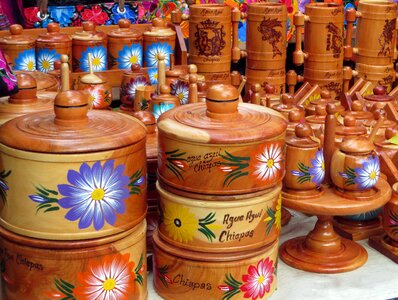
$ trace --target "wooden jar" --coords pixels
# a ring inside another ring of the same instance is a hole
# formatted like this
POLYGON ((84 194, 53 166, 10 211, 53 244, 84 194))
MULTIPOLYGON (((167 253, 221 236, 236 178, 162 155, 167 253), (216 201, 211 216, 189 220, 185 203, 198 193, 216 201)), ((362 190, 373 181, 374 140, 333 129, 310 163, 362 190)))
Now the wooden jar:
POLYGON ((147 273, 145 239, 146 222, 142 221, 135 227, 126 231, 107 237, 96 239, 77 241, 52 241, 29 238, 20 236, 0 227, 0 256, 2 260, 2 294, 0 298, 10 300, 33 299, 87 299, 92 296, 97 300, 106 299, 110 295, 114 295, 118 299, 147 300, 147 273), (93 288, 99 292, 95 297, 92 293, 93 288))
POLYGON ((68 91, 59 93, 55 99, 54 112, 45 112, 26 115, 12 120, 0 127, 1 172, 8 175, 3 182, 7 188, 1 187, 2 195, 0 218, 0 224, 8 230, 24 236, 52 240, 77 240, 97 238, 116 234, 132 228, 144 219, 146 211, 146 172, 145 145, 146 131, 141 122, 128 116, 108 111, 92 110, 88 113, 88 94, 80 91, 68 91))
POLYGON ((31 113, 43 111, 53 109, 53 103, 51 98, 37 97, 37 88, 36 81, 33 77, 28 74, 21 73, 17 75, 18 93, 14 94, 9 97, 8 101, 0 101, 0 125, 6 122, 19 116, 25 115, 31 113))
MULTIPOLYGON (((178 97, 179 100, 181 105, 188 104, 189 92, 189 83, 190 85, 189 78, 192 73, 196 76, 198 86, 198 90, 199 90, 199 84, 202 84, 206 86, 206 79, 204 75, 197 74, 197 69, 195 65, 190 65, 189 67, 188 74, 184 74, 180 76, 179 76, 178 80, 170 85, 171 87, 171 94, 178 97)), ((200 92, 198 91, 198 98, 200 92)))
POLYGON ((370 110, 374 105, 378 108, 381 109, 385 107, 385 105, 392 102, 395 106, 396 99, 392 96, 386 94, 386 89, 382 86, 376 86, 373 90, 373 94, 364 96, 364 103, 367 109, 370 110))
POLYGON ((188 193, 183 193, 158 182, 157 187, 160 197, 160 202, 159 206, 160 212, 159 237, 166 242, 182 249, 210 253, 229 253, 257 249, 274 242, 279 236, 281 225, 281 200, 280 196, 281 184, 264 191, 245 195, 217 196, 188 193))
POLYGON ((343 66, 344 26, 344 6, 333 3, 308 3, 305 8, 306 20, 304 28, 304 42, 305 52, 304 75, 304 80, 313 85, 317 84, 322 89, 326 89, 330 92, 333 99, 339 96, 342 91, 343 75, 343 66))
POLYGON ((288 119, 289 113, 291 111, 296 110, 299 108, 298 107, 294 105, 294 98, 292 95, 286 94, 282 94, 280 98, 281 99, 281 103, 273 105, 272 106, 273 109, 279 112, 287 119, 288 119))
POLYGON ((37 87, 37 91, 58 91, 60 85, 56 78, 48 73, 44 73, 39 71, 30 72, 32 71, 15 71, 15 74, 27 74, 33 77, 36 81, 37 87))
POLYGON ((254 250, 235 253, 219 253, 207 254, 181 249, 162 241, 155 230, 154 237, 154 288, 163 299, 177 299, 183 295, 193 300, 214 299, 242 299, 253 298, 265 299, 269 298, 276 288, 277 282, 276 272, 278 251, 277 241, 268 246, 254 250), (265 278, 260 284, 254 279, 255 273, 265 278))
POLYGON ((372 192, 371 190, 377 182, 380 176, 380 164, 379 159, 375 152, 373 142, 362 136, 351 136, 345 138, 340 145, 339 149, 334 152, 331 161, 331 168, 330 172, 332 181, 337 188, 345 193, 359 196, 362 194, 370 194, 365 192, 372 192))
POLYGON ((89 95, 89 106, 94 109, 108 109, 112 102, 112 88, 111 84, 107 82, 104 76, 99 76, 92 74, 87 74, 82 76, 79 82, 78 90, 86 91, 89 95))
MULTIPOLYGON (((245 73, 247 81, 246 84, 246 89, 251 89, 252 85, 258 83, 264 87, 268 84, 269 85, 273 85, 275 88, 275 94, 281 94, 285 92, 286 74, 285 69, 275 70, 258 70, 246 68, 246 73, 245 73)), ((266 95, 264 89, 261 89, 260 94, 262 96, 266 95)))
POLYGON ((356 63, 361 64, 379 66, 384 66, 391 65, 395 59, 394 56, 395 52, 396 36, 397 3, 390 1, 364 2, 360 1, 358 7, 358 14, 356 36, 356 63))
POLYGON ((135 64, 142 66, 143 54, 143 38, 142 34, 131 28, 131 24, 130 20, 126 19, 122 19, 118 21, 119 28, 108 33, 108 65, 109 69, 125 69, 130 70, 132 65, 135 64))
POLYGON ((351 106, 351 110, 348 110, 341 113, 342 116, 344 117, 348 115, 352 115, 355 119, 361 123, 365 122, 363 121, 371 120, 373 119, 373 115, 371 112, 367 111, 364 110, 364 106, 361 101, 357 100, 356 100, 352 102, 351 106))
POLYGON ((134 102, 137 86, 149 86, 150 84, 148 74, 142 70, 138 64, 133 64, 130 71, 126 71, 123 75, 122 82, 120 90, 120 99, 122 103, 120 107, 121 110, 130 111, 134 111, 134 102))
POLYGON ((308 195, 319 192, 316 190, 322 185, 325 174, 324 155, 319 143, 310 137, 313 135, 312 129, 309 124, 301 123, 295 126, 295 135, 286 136, 286 174, 283 180, 283 188, 291 194, 293 193, 308 194, 308 195))
POLYGON ((70 66, 72 63, 72 42, 68 35, 60 32, 60 27, 58 23, 52 23, 54 22, 48 24, 47 29, 47 33, 39 35, 36 41, 36 69, 41 72, 47 73, 54 69, 54 63, 56 60, 60 60, 60 56, 64 54, 68 56, 70 66))
POLYGON ((165 56, 165 63, 167 67, 170 66, 170 54, 174 54, 174 52, 176 41, 176 32, 169 28, 164 20, 159 18, 155 18, 152 23, 151 31, 144 32, 143 40, 144 54, 144 67, 157 67, 158 63, 158 54, 161 53, 165 56))
POLYGON ((32 71, 36 71, 36 55, 35 51, 36 41, 33 37, 23 34, 23 27, 18 24, 14 24, 10 26, 10 31, 11 35, 0 38, 0 49, 10 58, 10 62, 14 70, 32 71))
POLYGON ((395 248, 395 254, 397 254, 398 252, 398 197, 398 184, 396 183, 392 186, 393 192, 391 200, 385 205, 383 209, 382 220, 383 227, 388 237, 385 239, 385 243, 395 248))
POLYGON ((178 97, 170 94, 171 91, 170 86, 164 85, 160 87, 160 91, 159 95, 152 95, 151 101, 149 105, 149 111, 152 112, 156 120, 157 121, 160 116, 167 111, 176 107, 180 105, 180 101, 178 97))
POLYGON ((367 133, 367 128, 361 122, 357 122, 356 118, 352 115, 349 114, 344 117, 344 122, 342 125, 338 125, 335 130, 335 145, 338 147, 345 137, 360 136, 366 137, 368 132, 367 133))
POLYGON ((214 85, 208 89, 206 104, 200 103, 184 105, 165 113, 158 120, 159 150, 158 163, 159 167, 158 174, 161 181, 172 187, 190 192, 205 194, 244 194, 264 190, 273 186, 280 182, 284 175, 284 140, 287 123, 280 113, 262 106, 250 104, 238 104, 239 93, 235 87, 228 85, 214 85))
POLYGON ((358 73, 358 77, 371 82, 375 86, 381 85, 381 86, 385 87, 386 91, 390 92, 394 83, 396 79, 396 73, 393 64, 389 64, 385 66, 372 65, 359 63, 356 63, 356 70, 358 73))
POLYGON ((85 21, 87 22, 83 22, 83 31, 77 32, 72 36, 73 50, 73 62, 72 67, 74 72, 89 72, 89 67, 88 54, 91 53, 93 65, 93 71, 96 72, 103 71, 107 70, 107 43, 108 43, 106 34, 102 32, 95 30, 96 26, 94 22, 90 21, 85 21))

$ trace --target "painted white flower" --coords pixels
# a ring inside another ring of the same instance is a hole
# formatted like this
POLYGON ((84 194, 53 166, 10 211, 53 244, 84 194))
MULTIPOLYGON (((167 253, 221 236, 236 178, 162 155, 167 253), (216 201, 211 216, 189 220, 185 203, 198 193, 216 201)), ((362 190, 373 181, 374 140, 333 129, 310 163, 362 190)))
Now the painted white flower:
POLYGON ((272 144, 266 146, 260 153, 255 156, 255 161, 254 165, 255 169, 254 174, 257 178, 262 181, 271 180, 277 177, 277 174, 281 171, 282 167, 282 162, 283 158, 282 151, 281 147, 278 145, 272 144))
POLYGON ((51 50, 46 48, 42 48, 37 50, 37 67, 40 72, 47 73, 52 70, 54 70, 54 63, 55 61, 60 59, 60 54, 57 53, 56 50, 51 50))
POLYGON ((142 47, 140 44, 133 44, 130 46, 125 45, 122 50, 119 51, 117 60, 118 62, 118 68, 121 69, 130 69, 132 64, 138 64, 142 67, 142 58, 143 54, 142 47))
POLYGON ((165 58, 165 62, 166 66, 170 66, 170 54, 173 53, 172 47, 171 47, 167 42, 163 43, 158 42, 160 43, 156 43, 149 45, 145 54, 145 61, 147 66, 150 67, 157 66, 158 64, 158 57, 159 53, 160 53, 164 54, 165 58))
POLYGON ((362 164, 362 168, 355 168, 355 171, 357 175, 354 180, 354 182, 358 185, 360 189, 369 189, 373 187, 377 182, 380 176, 380 165, 379 160, 377 156, 371 156, 363 163, 362 164))
POLYGON ((18 56, 15 60, 15 64, 14 68, 15 70, 32 71, 36 70, 36 60, 35 49, 27 49, 27 50, 19 52, 18 56))
POLYGON ((96 72, 101 71, 105 71, 107 68, 107 51, 105 47, 101 46, 96 46, 92 47, 87 47, 86 51, 83 52, 80 61, 80 69, 84 72, 89 72, 89 69, 88 54, 91 53, 92 59, 93 71, 96 72))

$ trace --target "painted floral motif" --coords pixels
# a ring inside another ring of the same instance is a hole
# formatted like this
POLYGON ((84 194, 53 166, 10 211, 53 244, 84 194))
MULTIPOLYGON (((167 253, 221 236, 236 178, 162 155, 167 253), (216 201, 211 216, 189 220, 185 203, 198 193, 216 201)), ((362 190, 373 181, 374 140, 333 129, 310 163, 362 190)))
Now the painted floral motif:
POLYGON ((2 90, 0 92, 1 96, 8 95, 13 92, 17 92, 17 79, 15 75, 13 73, 6 61, 4 56, 1 51, 0 54, 0 79, 3 80, 7 87, 7 91, 2 90))
POLYGON ((306 182, 311 181, 317 185, 315 186, 320 186, 324 180, 325 172, 325 168, 323 152, 321 149, 316 152, 315 158, 312 158, 311 161, 312 167, 307 166, 300 162, 297 164, 298 170, 292 170, 291 173, 293 176, 297 176, 297 182, 301 184, 306 182))
POLYGON ((45 48, 41 48, 37 50, 37 62, 36 64, 37 68, 40 72, 47 73, 52 70, 54 70, 54 63, 55 61, 60 59, 60 54, 57 53, 56 50, 53 50, 45 48))
POLYGON ((377 156, 370 156, 362 164, 362 168, 352 168, 348 167, 345 172, 340 172, 340 174, 345 180, 345 185, 350 185, 357 184, 359 189, 369 189, 373 187, 377 182, 380 176, 380 165, 379 160, 377 156))
POLYGON ((74 293, 77 299, 93 300, 124 299, 128 299, 134 292, 134 282, 136 278, 134 270, 134 262, 129 261, 130 259, 130 254, 117 254, 105 257, 100 261, 90 261, 86 272, 78 273, 77 278, 78 284, 73 290, 74 293))
POLYGON ((227 151, 219 156, 225 161, 220 162, 220 166, 219 169, 223 172, 227 173, 223 182, 223 186, 228 186, 237 179, 243 176, 246 176, 250 173, 246 169, 249 167, 250 157, 242 157, 233 155, 227 151))
POLYGON ((167 43, 163 43, 157 42, 159 43, 154 43, 148 46, 147 51, 145 54, 145 61, 147 66, 149 67, 153 67, 158 65, 158 57, 159 53, 162 53, 165 57, 165 62, 166 66, 170 66, 170 56, 173 52, 171 45, 167 43))
POLYGON ((89 104, 91 108, 98 109, 103 108, 110 105, 112 101, 112 96, 109 90, 104 88, 102 85, 91 85, 85 89, 89 94, 90 95, 88 101, 89 104))
POLYGON ((19 52, 18 56, 15 60, 15 63, 14 70, 32 71, 36 70, 36 58, 35 49, 29 49, 19 52))
POLYGON ((82 20, 87 21, 92 21, 96 23, 97 24, 104 24, 109 18, 108 14, 104 11, 103 11, 101 6, 99 5, 94 5, 90 7, 92 8, 87 7, 81 12, 81 16, 82 20))
POLYGON ((153 85, 157 85, 158 83, 158 72, 157 68, 148 68, 148 70, 147 70, 150 81, 150 84, 153 85))
POLYGON ((273 261, 268 258, 262 259, 255 265, 251 265, 248 267, 247 274, 242 275, 242 282, 238 281, 230 274, 226 276, 225 284, 219 285, 218 289, 223 292, 222 300, 230 300, 234 296, 240 293, 240 292, 244 293, 243 298, 251 298, 252 300, 261 299, 265 296, 265 294, 270 292, 271 287, 276 269, 274 266, 273 261))
POLYGON ((82 55, 80 61, 80 69, 84 72, 89 72, 89 69, 88 54, 91 53, 92 59, 93 71, 96 72, 101 71, 105 71, 107 68, 107 53, 106 49, 102 46, 95 46, 93 47, 87 47, 85 51, 82 52, 82 55))
POLYGON ((398 234, 398 214, 391 210, 390 211, 389 218, 388 225, 389 223, 388 227, 391 228, 391 232, 394 236, 398 234))
POLYGON ((177 80, 176 82, 171 84, 171 95, 177 96, 179 100, 181 105, 188 104, 189 88, 189 84, 186 83, 182 81, 177 80))
POLYGON ((282 195, 280 194, 278 198, 277 204, 275 210, 271 207, 270 206, 267 210, 268 217, 264 219, 264 222, 267 222, 266 229, 266 233, 269 234, 271 230, 273 225, 274 225, 278 232, 279 232, 281 228, 282 200, 282 195))
POLYGON ((165 163, 166 168, 168 168, 178 179, 184 181, 183 174, 182 174, 188 167, 186 158, 184 158, 184 155, 186 155, 186 152, 182 152, 178 149, 170 151, 163 152, 162 150, 160 153, 159 162, 159 166, 161 166, 165 163))
POLYGON ((118 24, 119 19, 129 19, 131 23, 135 23, 135 22, 137 18, 137 13, 136 9, 134 9, 129 5, 125 5, 124 10, 125 11, 121 11, 119 7, 119 4, 115 4, 112 8, 111 12, 112 12, 111 20, 107 21, 106 23, 107 25, 114 24, 118 24))
POLYGON ((125 45, 122 50, 119 51, 117 60, 119 69, 131 69, 131 65, 134 64, 138 64, 142 67, 142 59, 143 53, 142 46, 139 44, 132 44, 131 46, 125 45))
POLYGON ((0 199, 3 204, 6 204, 6 198, 8 189, 9 191, 9 187, 7 184, 6 178, 11 174, 11 170, 5 171, 6 170, 2 170, 1 172, 0 170, 0 199))
POLYGON ((161 103, 153 105, 153 114, 156 120, 157 121, 160 116, 167 111, 173 108, 174 108, 174 104, 170 103, 161 102, 161 103))
POLYGON ((172 280, 171 279, 168 274, 169 273, 168 268, 169 268, 168 265, 161 266, 157 266, 157 263, 155 269, 154 267, 155 272, 155 276, 160 280, 165 287, 169 287, 169 284, 173 284, 172 280))
POLYGON ((321 99, 321 98, 320 94, 313 94, 305 100, 303 104, 304 107, 308 106, 311 102, 316 101, 321 99))
POLYGON ((125 170, 125 165, 119 165, 114 168, 114 160, 105 161, 103 167, 99 161, 95 162, 91 168, 86 162, 80 166, 79 172, 73 170, 69 170, 67 176, 69 184, 61 184, 57 185, 58 191, 53 190, 40 186, 36 186, 36 193, 29 196, 30 200, 37 203, 36 212, 42 211, 45 213, 58 210, 61 208, 69 210, 64 217, 70 221, 75 221, 79 220, 78 225, 79 229, 89 228, 93 223, 95 230, 101 230, 106 223, 113 225, 116 221, 117 214, 122 214, 126 211, 125 200, 131 195, 136 195, 141 193, 146 180, 142 174, 142 170, 136 172, 129 177, 123 174, 125 170))
POLYGON ((130 82, 126 84, 124 84, 121 88, 121 96, 127 97, 127 100, 130 101, 134 101, 135 97, 136 90, 138 86, 148 86, 149 84, 145 77, 137 77, 134 79, 135 78, 130 79, 130 82))
POLYGON ((194 214, 190 212, 188 207, 181 205, 170 203, 165 207, 164 212, 161 212, 161 216, 166 230, 171 236, 175 240, 183 243, 187 243, 191 241, 198 230, 201 233, 207 238, 209 242, 213 242, 216 237, 214 230, 218 230, 222 228, 222 226, 218 224, 214 224, 216 220, 214 212, 209 214, 205 217, 201 219, 197 220, 194 214))
POLYGON ((59 23, 61 27, 65 27, 69 25, 70 24, 75 12, 75 7, 73 6, 65 6, 61 7, 57 6, 48 6, 48 12, 51 19, 55 22, 59 23))
POLYGON ((274 144, 266 145, 261 152, 255 155, 253 159, 253 164, 255 168, 253 174, 258 180, 263 181, 270 181, 275 179, 279 176, 282 171, 283 153, 282 149, 280 145, 274 144))

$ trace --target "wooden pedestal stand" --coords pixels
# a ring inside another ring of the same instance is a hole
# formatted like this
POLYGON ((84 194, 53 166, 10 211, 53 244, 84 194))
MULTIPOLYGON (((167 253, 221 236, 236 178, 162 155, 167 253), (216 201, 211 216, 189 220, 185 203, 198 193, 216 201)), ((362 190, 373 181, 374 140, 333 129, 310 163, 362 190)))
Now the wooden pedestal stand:
POLYGON ((280 256, 283 261, 290 266, 310 272, 323 273, 337 273, 349 271, 359 268, 367 261, 367 252, 362 246, 350 240, 340 237, 333 229, 332 217, 334 214, 339 215, 346 215, 357 214, 376 209, 384 205, 390 199, 391 193, 391 189, 388 183, 381 178, 375 188, 375 195, 366 199, 350 199, 336 193, 332 187, 324 186, 325 193, 319 197, 311 198, 288 194, 284 192, 282 194, 283 204, 289 208, 306 213, 318 216, 318 220, 313 230, 305 237, 300 237, 289 240, 280 246, 280 256))
POLYGON ((334 228, 337 233, 343 237, 351 240, 356 241, 362 240, 370 237, 370 236, 379 234, 383 232, 383 230, 379 219, 378 218, 367 221, 354 221, 340 217, 334 217, 333 222, 334 228))

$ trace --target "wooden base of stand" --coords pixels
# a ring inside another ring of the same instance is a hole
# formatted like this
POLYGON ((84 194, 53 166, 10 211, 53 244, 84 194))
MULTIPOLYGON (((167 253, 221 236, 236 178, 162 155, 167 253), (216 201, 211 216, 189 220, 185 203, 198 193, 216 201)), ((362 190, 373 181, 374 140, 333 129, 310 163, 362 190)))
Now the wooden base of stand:
POLYGON ((286 208, 282 207, 282 214, 281 221, 281 225, 284 226, 288 224, 292 216, 291 214, 286 208))
POLYGON ((369 238, 369 245, 381 253, 389 258, 393 261, 398 264, 398 245, 393 245, 389 237, 385 234, 380 234, 382 235, 373 236, 369 238))
POLYGON ((339 273, 354 270, 362 266, 367 260, 368 255, 365 249, 360 245, 352 241, 340 237, 334 232, 331 217, 327 216, 320 216, 315 226, 314 230, 309 233, 306 237, 300 237, 289 240, 280 246, 280 257, 285 263, 295 268, 310 272, 321 273, 339 273))
POLYGON ((367 221, 356 221, 350 220, 340 217, 335 217, 333 221, 334 228, 337 233, 343 237, 352 240, 356 241, 366 239, 373 235, 377 235, 383 233, 383 229, 380 222, 379 218, 367 221))

